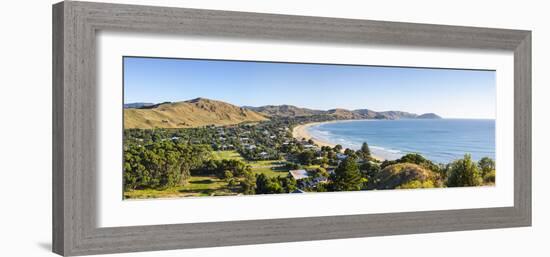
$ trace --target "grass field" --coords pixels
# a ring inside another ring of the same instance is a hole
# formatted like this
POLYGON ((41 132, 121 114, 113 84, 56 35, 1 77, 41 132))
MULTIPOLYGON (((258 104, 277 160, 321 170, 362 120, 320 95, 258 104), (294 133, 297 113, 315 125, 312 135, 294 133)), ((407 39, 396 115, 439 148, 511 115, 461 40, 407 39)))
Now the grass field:
MULTIPOLYGON (((149 189, 128 191, 124 192, 124 199, 166 198, 202 196, 223 195, 237 195, 239 187, 231 188, 228 187, 228 182, 215 177, 203 176, 192 176, 185 185, 167 188, 162 190, 149 189)), ((216 151, 212 153, 213 158, 217 160, 228 159, 235 159, 244 161, 251 166, 253 172, 259 174, 264 174, 269 177, 277 177, 282 176, 284 177, 288 175, 288 170, 284 168, 285 162, 284 160, 245 161, 243 157, 236 151, 216 151)))
POLYGON ((214 151, 213 154, 213 158, 218 160, 225 159, 235 159, 244 161, 251 166, 253 172, 258 173, 262 173, 269 177, 286 176, 289 171, 284 168, 285 162, 284 160, 271 160, 249 161, 245 161, 243 157, 239 153, 235 151, 214 151))
POLYGON ((288 175, 288 171, 289 170, 284 167, 285 163, 285 161, 277 161, 270 160, 266 161, 253 161, 247 162, 251 167, 253 172, 260 174, 261 173, 269 177, 287 176, 288 175))
POLYGON ((192 176, 185 185, 167 188, 163 190, 159 190, 149 189, 128 191, 124 192, 124 197, 128 199, 165 198, 199 196, 222 195, 236 195, 238 188, 228 188, 227 182, 214 177, 200 176, 192 176))
POLYGON ((232 159, 243 160, 244 162, 244 158, 236 151, 213 151, 212 154, 213 159, 219 160, 226 159, 232 159))

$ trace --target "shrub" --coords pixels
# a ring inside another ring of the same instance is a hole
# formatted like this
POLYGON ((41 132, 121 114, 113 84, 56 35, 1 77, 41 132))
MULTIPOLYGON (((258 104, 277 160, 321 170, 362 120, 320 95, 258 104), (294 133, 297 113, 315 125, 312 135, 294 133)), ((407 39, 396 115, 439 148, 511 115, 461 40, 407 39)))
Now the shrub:
POLYGON ((495 161, 488 157, 484 157, 478 161, 478 164, 481 170, 482 174, 483 178, 484 177, 489 173, 495 170, 495 161))
POLYGON ((435 172, 439 172, 440 171, 440 167, 434 163, 432 161, 428 160, 421 155, 417 153, 411 153, 405 155, 400 158, 399 159, 390 161, 386 160, 382 162, 381 167, 383 169, 388 166, 391 165, 399 163, 411 163, 419 165, 425 168, 435 172))
POLYGON ((414 180, 397 187, 397 189, 409 189, 428 188, 434 188, 435 186, 432 180, 425 181, 423 182, 418 180, 414 180))
POLYGON ((496 171, 494 169, 487 173, 486 173, 484 177, 483 176, 484 183, 489 184, 494 184, 496 180, 496 171))
POLYGON ((470 154, 465 154, 463 159, 460 159, 453 162, 448 166, 447 186, 452 187, 478 186, 482 184, 483 180, 482 179, 481 172, 476 163, 472 161, 470 154))
POLYGON ((378 164, 369 161, 365 161, 360 167, 361 170, 363 174, 363 176, 370 180, 374 179, 375 176, 380 172, 381 168, 378 164))
POLYGON ((242 193, 248 195, 254 194, 256 189, 256 178, 252 172, 248 171, 244 173, 244 179, 240 182, 242 193))
POLYGON ((369 189, 384 189, 407 188, 421 188, 430 186, 433 187, 437 187, 441 186, 438 174, 417 164, 407 163, 398 163, 386 167, 377 174, 371 180, 368 186, 369 189))

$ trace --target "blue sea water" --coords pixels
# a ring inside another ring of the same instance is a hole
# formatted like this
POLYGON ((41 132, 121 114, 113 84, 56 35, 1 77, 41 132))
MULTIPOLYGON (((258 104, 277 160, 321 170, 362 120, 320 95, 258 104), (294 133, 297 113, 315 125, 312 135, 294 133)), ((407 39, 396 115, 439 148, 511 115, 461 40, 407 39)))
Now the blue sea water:
POLYGON ((403 119, 401 120, 368 120, 346 121, 317 124, 309 127, 308 131, 311 136, 320 140, 336 144, 341 144, 344 148, 359 149, 364 141, 368 142, 373 154, 386 159, 396 159, 407 153, 419 153, 433 161, 441 163, 447 163, 463 157, 465 153, 470 153, 475 161, 485 157, 495 158, 495 121, 478 119, 403 119))

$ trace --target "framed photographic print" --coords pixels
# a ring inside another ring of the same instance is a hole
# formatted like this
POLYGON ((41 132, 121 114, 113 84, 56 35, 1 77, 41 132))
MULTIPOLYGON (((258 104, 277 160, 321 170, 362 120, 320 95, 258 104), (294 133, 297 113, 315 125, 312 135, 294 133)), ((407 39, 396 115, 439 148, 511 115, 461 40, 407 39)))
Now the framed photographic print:
POLYGON ((53 251, 64 256, 329 239, 526 226, 531 226, 531 31, 358 20, 67 1, 53 5, 53 186, 53 251))

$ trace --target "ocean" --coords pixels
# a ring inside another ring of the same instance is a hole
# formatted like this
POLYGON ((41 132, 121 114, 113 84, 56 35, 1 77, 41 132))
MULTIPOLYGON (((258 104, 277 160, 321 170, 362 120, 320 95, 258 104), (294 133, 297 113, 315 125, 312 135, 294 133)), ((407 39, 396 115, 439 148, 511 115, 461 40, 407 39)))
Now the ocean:
POLYGON ((482 119, 403 119, 401 120, 366 120, 331 122, 314 125, 308 128, 308 133, 313 137, 323 141, 335 144, 341 144, 344 148, 359 149, 364 141, 368 142, 372 154, 389 160, 396 159, 407 153, 418 153, 430 160, 440 163, 447 163, 463 157, 465 153, 470 153, 475 161, 485 157, 495 158, 495 121, 482 119))

